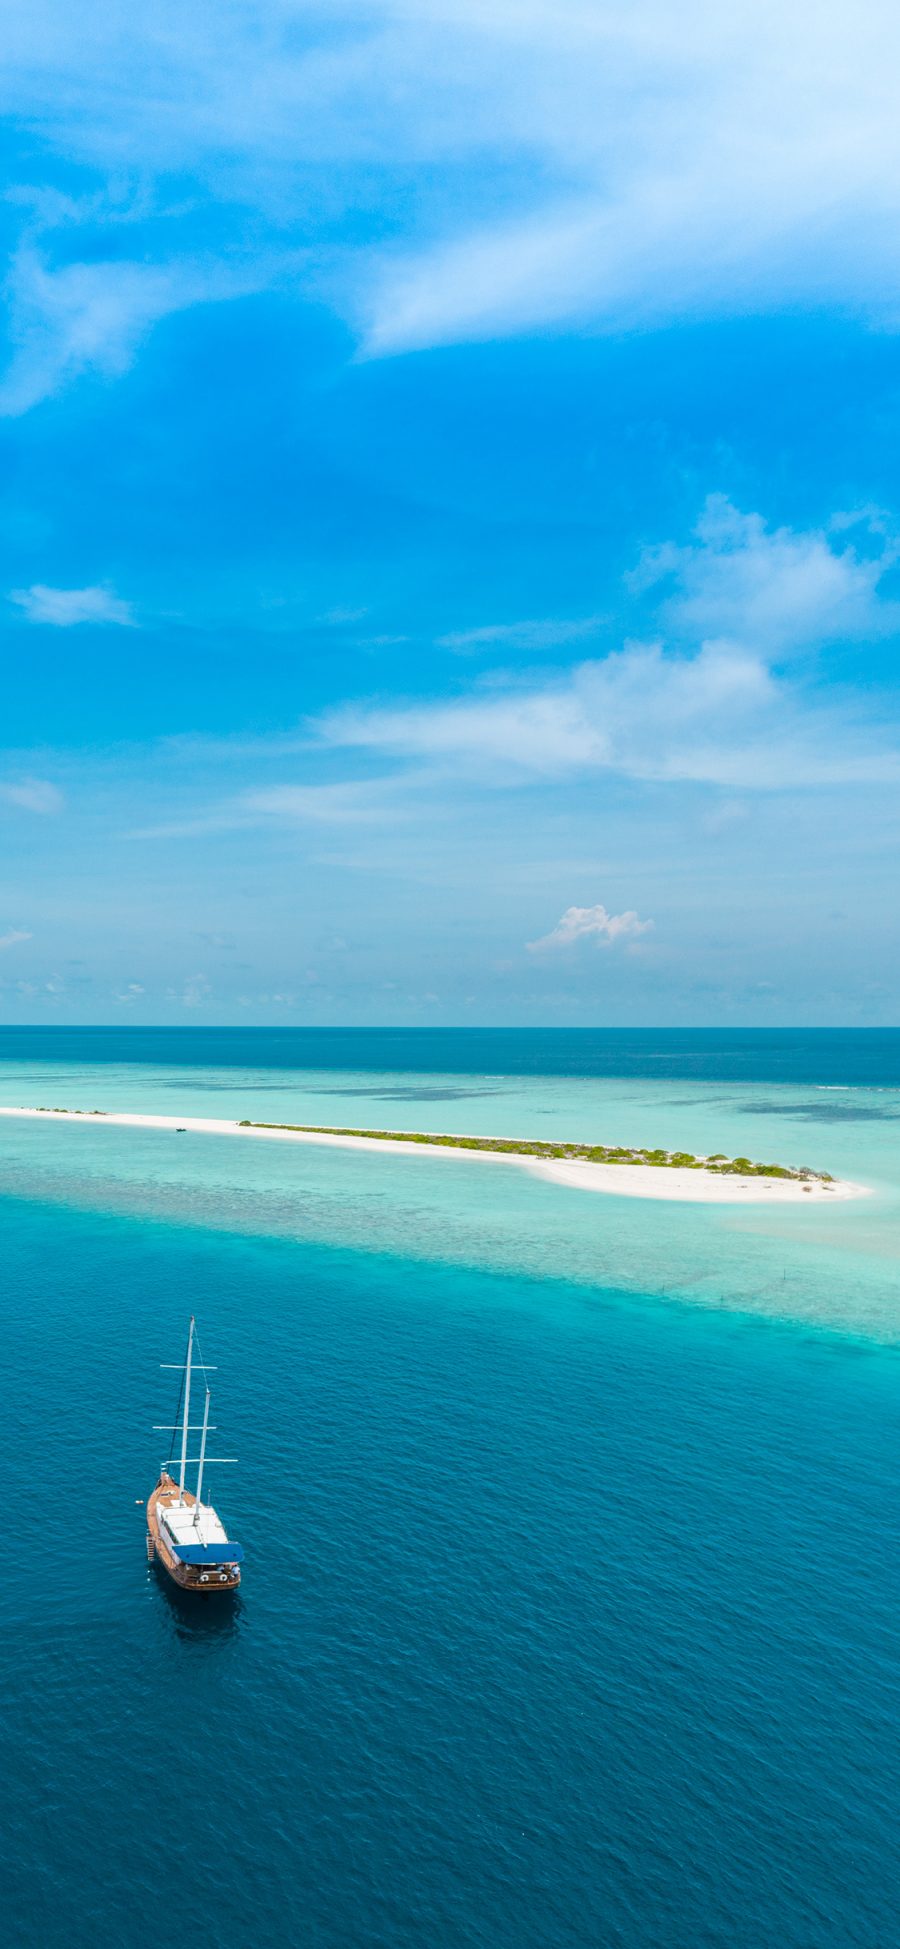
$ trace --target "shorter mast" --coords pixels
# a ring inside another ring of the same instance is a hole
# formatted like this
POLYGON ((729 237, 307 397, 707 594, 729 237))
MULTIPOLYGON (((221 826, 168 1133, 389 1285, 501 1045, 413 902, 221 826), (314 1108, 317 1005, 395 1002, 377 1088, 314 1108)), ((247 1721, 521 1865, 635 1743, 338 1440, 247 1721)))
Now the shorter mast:
POLYGON ((207 1386, 205 1397, 197 1483, 195 1512, 193 1521, 196 1527, 199 1523, 201 1504, 201 1495, 205 1456, 210 1398, 210 1391, 207 1386))
POLYGON ((192 1353, 194 1330, 194 1315, 190 1319, 184 1387, 184 1406, 182 1430, 182 1441, 179 1482, 179 1505, 183 1505, 187 1459, 187 1443, 189 1418, 192 1353))

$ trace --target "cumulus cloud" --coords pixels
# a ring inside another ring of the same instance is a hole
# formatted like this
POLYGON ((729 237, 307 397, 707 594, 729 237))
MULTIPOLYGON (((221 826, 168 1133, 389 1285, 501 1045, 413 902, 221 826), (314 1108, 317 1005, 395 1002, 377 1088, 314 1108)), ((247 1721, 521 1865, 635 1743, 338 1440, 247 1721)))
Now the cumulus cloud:
POLYGON ((589 907, 570 906, 553 929, 545 936, 528 944, 528 952, 533 953, 572 948, 580 941, 589 939, 599 946, 610 946, 620 940, 633 939, 646 933, 653 927, 653 920, 641 920, 633 909, 617 915, 610 914, 602 903, 589 907))
POLYGON ((16 929, 9 929, 0 936, 0 951, 4 951, 12 947, 32 939, 32 934, 27 931, 16 929))
POLYGON ((64 798, 59 788, 49 781, 31 777, 17 781, 7 781, 0 783, 0 801, 26 811, 47 815, 59 812, 63 808, 64 798))
POLYGON ((690 638, 722 638, 763 647, 770 654, 794 651, 825 640, 883 636, 900 631, 900 604, 879 597, 878 584, 897 559, 897 544, 870 515, 841 520, 832 533, 769 528, 760 513, 742 513, 723 495, 708 497, 691 542, 682 548, 669 543, 645 551, 638 567, 627 580, 634 591, 676 585, 662 603, 660 618, 666 629, 690 638), (868 548, 864 554, 846 538, 855 527, 868 548))
POLYGON ((130 604, 117 596, 106 585, 94 585, 77 589, 62 589, 34 583, 30 588, 11 591, 10 599, 23 610, 29 622, 67 628, 82 623, 103 623, 134 627, 136 622, 130 604))

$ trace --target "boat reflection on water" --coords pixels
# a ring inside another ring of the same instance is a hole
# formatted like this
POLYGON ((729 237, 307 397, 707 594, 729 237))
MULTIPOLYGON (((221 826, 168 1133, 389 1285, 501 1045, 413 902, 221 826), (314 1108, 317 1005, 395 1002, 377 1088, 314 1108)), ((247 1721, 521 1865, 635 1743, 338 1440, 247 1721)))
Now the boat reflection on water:
POLYGON ((163 1638, 180 1642, 205 1643, 212 1647, 223 1646, 237 1636, 244 1622, 246 1605, 238 1589, 226 1601, 215 1603, 199 1603, 193 1593, 182 1590, 171 1580, 158 1562, 148 1564, 148 1582, 152 1582, 154 1599, 161 1612, 163 1638))

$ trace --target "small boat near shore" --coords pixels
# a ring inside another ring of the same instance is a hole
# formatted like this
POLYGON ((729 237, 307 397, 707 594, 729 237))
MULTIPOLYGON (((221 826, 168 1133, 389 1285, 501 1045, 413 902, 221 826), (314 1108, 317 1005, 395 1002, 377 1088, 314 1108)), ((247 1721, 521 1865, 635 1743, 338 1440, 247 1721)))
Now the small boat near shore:
POLYGON ((163 1461, 157 1483, 147 1503, 147 1560, 158 1563, 180 1590, 207 1596, 234 1591, 241 1583, 242 1546, 230 1539, 214 1507, 202 1501, 203 1473, 210 1464, 234 1463, 237 1458, 206 1455, 209 1421, 210 1391, 206 1383, 206 1373, 216 1370, 205 1367, 199 1357, 194 1316, 190 1320, 186 1360, 175 1368, 183 1374, 175 1425, 156 1424, 155 1432, 181 1433, 181 1456, 163 1461), (192 1381, 194 1373, 202 1372, 205 1397, 202 1423, 190 1424, 192 1381), (199 1455, 188 1457, 188 1436, 200 1432, 199 1455), (187 1469, 197 1465, 196 1491, 191 1493, 186 1486, 187 1469), (178 1467, 178 1481, 169 1471, 178 1467))

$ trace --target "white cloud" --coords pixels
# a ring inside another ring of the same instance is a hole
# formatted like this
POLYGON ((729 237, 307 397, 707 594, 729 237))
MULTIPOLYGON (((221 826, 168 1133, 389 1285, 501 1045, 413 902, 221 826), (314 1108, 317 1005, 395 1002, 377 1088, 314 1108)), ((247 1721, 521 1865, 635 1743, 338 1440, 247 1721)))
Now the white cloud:
POLYGON ((382 804, 383 790, 380 781, 350 781, 323 785, 282 785, 247 792, 234 802, 231 812, 252 822, 267 818, 278 821, 350 824, 367 824, 374 819, 393 816, 391 808, 382 804))
POLYGON ((453 22, 480 70, 470 134, 472 149, 486 142, 482 114, 493 105, 495 137, 541 163, 547 190, 532 189, 529 207, 486 217, 475 209, 446 236, 399 250, 377 268, 368 313, 369 351, 379 354, 581 320, 612 327, 712 312, 741 313, 783 303, 854 303, 893 323, 900 290, 894 235, 900 204, 900 132, 884 76, 897 57, 900 29, 880 0, 863 0, 854 14, 797 0, 780 8, 739 0, 726 10, 698 0, 674 17, 664 0, 645 0, 637 12, 623 0, 565 8, 544 2, 527 8, 453 8, 453 22))
POLYGON ((284 261, 287 235, 316 251, 302 282, 356 320, 371 354, 575 322, 618 329, 638 321, 786 306, 837 304, 894 326, 900 316, 900 131, 893 84, 900 48, 900 20, 882 0, 858 0, 854 7, 774 0, 691 0, 675 14, 667 0, 448 0, 428 8, 419 0, 261 0, 254 8, 199 0, 188 18, 174 0, 158 0, 149 34, 139 11, 92 0, 75 10, 58 0, 37 0, 4 36, 3 108, 47 147, 105 176, 106 189, 71 198, 39 186, 18 193, 32 214, 11 290, 18 351, 6 388, 6 411, 20 411, 80 370, 121 371, 152 322, 184 303, 236 295, 233 280, 205 290, 170 262, 187 201, 217 210, 224 263, 252 226, 284 261), (98 213, 109 223, 152 218, 155 261, 97 264, 87 247, 72 264, 37 257, 34 236, 96 225, 98 213), (354 214, 362 205, 361 186, 391 213, 387 241, 360 246, 354 214))
POLYGON ((392 822, 405 814, 400 800, 419 780, 410 772, 398 777, 308 785, 284 784, 247 790, 198 813, 196 817, 134 830, 132 837, 142 839, 199 835, 271 825, 369 826, 392 822))
POLYGON ((179 1001, 183 1007, 193 1009, 203 1006, 212 992, 210 984, 204 974, 198 973, 187 978, 181 991, 171 989, 167 990, 167 998, 179 1001))
MULTIPOLYGON (((900 632, 900 604, 878 598, 878 584, 897 559, 897 543, 873 527, 872 517, 860 517, 853 523, 868 545, 868 554, 859 554, 850 541, 839 547, 823 530, 769 529, 759 513, 743 514, 722 495, 709 496, 689 547, 648 548, 629 582, 637 592, 674 578, 677 589, 662 605, 661 620, 670 630, 693 639, 723 638, 760 647, 772 655, 828 640, 880 636, 900 632)), ((849 524, 842 519, 837 532, 846 533, 849 524)))
POLYGON ((499 784, 517 774, 558 778, 577 771, 607 770, 644 780, 690 780, 762 788, 900 774, 899 758, 845 722, 833 721, 774 679, 763 660, 734 646, 710 644, 691 657, 666 655, 660 646, 631 646, 600 661, 585 662, 556 682, 530 690, 492 691, 456 702, 417 705, 396 709, 340 709, 320 719, 320 734, 331 744, 462 765, 499 784))
POLYGON ((363 620, 368 613, 367 607, 342 607, 338 606, 324 613, 318 620, 325 625, 338 628, 351 625, 363 620))
POLYGON ((48 781, 35 778, 28 778, 17 781, 0 783, 0 801, 24 810, 40 814, 53 814, 59 812, 64 804, 63 794, 55 785, 48 781))
POLYGON ((26 930, 10 929, 0 936, 0 950, 4 951, 14 946, 32 939, 32 934, 26 930))
POLYGON ((24 244, 15 259, 6 285, 12 357, 0 384, 0 416, 17 417, 86 371, 113 378, 127 370, 141 342, 159 319, 193 304, 242 295, 268 281, 272 270, 240 270, 188 261, 153 264, 115 260, 107 262, 69 262, 56 269, 49 268, 30 241, 24 244))
POLYGON ((894 544, 877 535, 878 551, 871 561, 847 544, 836 550, 822 532, 769 531, 759 514, 744 515, 718 496, 708 501, 692 544, 649 550, 631 584, 642 589, 672 577, 676 588, 663 600, 660 617, 676 645, 635 643, 532 687, 498 678, 457 699, 390 707, 342 707, 321 717, 316 728, 328 744, 453 766, 495 784, 529 776, 552 778, 604 770, 647 781, 695 781, 743 790, 900 779, 900 739, 896 726, 881 724, 861 693, 826 702, 792 678, 775 673, 789 651, 805 648, 835 630, 880 635, 900 629, 900 605, 879 598, 878 582, 895 558, 894 544))
POLYGON ((95 585, 77 589, 61 589, 35 583, 30 588, 11 591, 10 599, 24 611, 29 621, 59 627, 68 627, 83 623, 106 623, 134 627, 136 622, 130 604, 117 596, 107 586, 95 585))
POLYGON ((701 830, 715 837, 746 822, 750 817, 750 806, 739 800, 725 799, 712 807, 701 819, 701 830))
POLYGON ((519 649, 540 651, 552 648, 596 634, 604 619, 599 616, 577 619, 547 619, 488 625, 463 631, 451 632, 437 639, 438 646, 462 654, 497 648, 519 649))
POLYGON ((83 370, 92 369, 111 375, 125 371, 144 332, 177 303, 171 273, 164 268, 135 263, 69 263, 54 271, 48 268, 31 245, 25 245, 15 260, 7 285, 13 357, 0 386, 0 413, 10 416, 21 414, 83 370))
POLYGON ((572 948, 580 941, 590 938, 598 946, 610 946, 620 940, 633 939, 646 933, 654 926, 652 920, 641 920, 635 911, 629 910, 617 915, 610 914, 602 903, 591 907, 569 907, 554 928, 546 936, 527 944, 530 953, 572 948))

